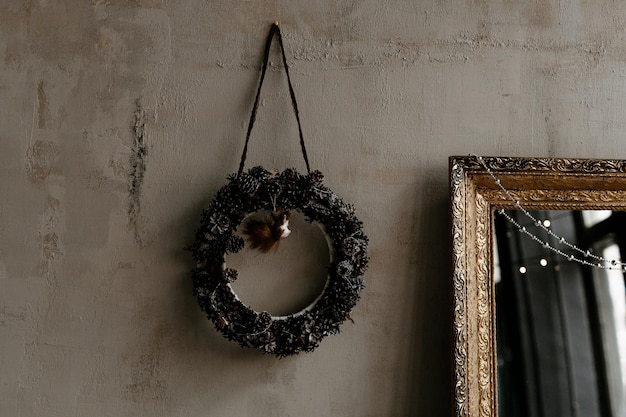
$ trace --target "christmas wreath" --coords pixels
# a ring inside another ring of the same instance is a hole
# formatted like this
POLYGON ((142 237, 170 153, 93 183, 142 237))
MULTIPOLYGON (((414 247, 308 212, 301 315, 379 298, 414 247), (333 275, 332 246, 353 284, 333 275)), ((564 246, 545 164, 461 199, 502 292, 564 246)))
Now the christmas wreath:
POLYGON ((325 336, 339 332, 341 324, 346 320, 351 320, 350 313, 358 300, 364 287, 363 276, 368 264, 367 250, 368 240, 352 206, 343 202, 335 193, 323 185, 323 175, 318 171, 311 171, 305 147, 296 99, 290 78, 281 35, 277 21, 271 28, 266 44, 261 75, 238 172, 229 176, 227 184, 220 189, 208 207, 203 211, 192 249, 196 265, 192 273, 194 292, 201 308, 219 331, 227 338, 237 342, 243 347, 253 347, 263 352, 281 357, 311 351, 316 348, 325 336), (245 305, 234 292, 230 283, 237 279, 238 271, 225 265, 225 255, 243 250, 244 238, 238 233, 239 227, 248 238, 251 247, 267 252, 289 234, 288 225, 290 212, 294 210, 302 214, 306 221, 320 225, 330 243, 331 257, 326 285, 318 299, 302 311, 286 316, 275 317, 266 311, 258 312, 245 305), (256 167, 244 172, 248 144, 258 108, 261 88, 267 68, 271 42, 275 34, 278 38, 294 111, 298 124, 302 152, 308 173, 304 175, 291 168, 281 172, 271 172, 261 167, 256 167), (268 210, 272 214, 269 220, 252 220, 251 216, 268 210))
POLYGON ((252 347, 280 357, 314 350, 325 336, 339 332, 340 326, 346 319, 351 320, 350 313, 357 301, 364 286, 362 277, 368 265, 367 249, 368 239, 362 230, 362 222, 357 219, 352 206, 343 202, 339 197, 323 184, 323 175, 317 170, 305 176, 290 168, 278 173, 271 173, 260 166, 240 175, 232 175, 203 212, 193 248, 193 254, 197 264, 192 274, 194 290, 201 308, 213 322, 217 330, 230 340, 234 340, 244 347, 252 347), (225 266, 225 254, 239 252, 244 246, 244 239, 236 231, 249 214, 264 210, 277 210, 295 210, 303 214, 307 222, 319 222, 331 243, 331 262, 328 268, 328 278, 324 291, 314 303, 302 311, 288 316, 274 317, 265 311, 258 312, 245 305, 234 293, 230 283, 237 279, 239 272, 225 266))

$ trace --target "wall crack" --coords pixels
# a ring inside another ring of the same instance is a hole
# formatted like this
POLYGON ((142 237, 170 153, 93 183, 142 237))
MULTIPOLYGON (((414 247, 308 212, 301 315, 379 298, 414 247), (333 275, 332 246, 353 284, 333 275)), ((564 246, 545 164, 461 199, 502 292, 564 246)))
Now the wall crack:
POLYGON ((136 102, 132 128, 133 140, 130 157, 130 167, 128 175, 128 190, 129 194, 128 217, 129 225, 133 232, 136 243, 141 247, 143 246, 141 235, 141 215, 141 198, 144 179, 146 170, 147 152, 147 148, 145 140, 145 124, 146 114, 139 99, 136 102))

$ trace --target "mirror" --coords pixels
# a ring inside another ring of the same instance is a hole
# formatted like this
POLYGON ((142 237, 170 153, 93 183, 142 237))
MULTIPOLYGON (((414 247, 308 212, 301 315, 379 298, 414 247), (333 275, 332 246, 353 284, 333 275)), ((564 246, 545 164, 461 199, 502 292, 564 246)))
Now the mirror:
POLYGON ((623 267, 618 261, 626 258, 622 253, 626 248, 626 212, 605 210, 539 210, 526 213, 519 209, 496 212, 494 218, 495 234, 493 274, 496 305, 496 365, 498 417, 573 416, 597 417, 604 416, 625 416, 626 358, 626 296, 623 267))
MULTIPOLYGON (((479 157, 450 157, 453 321, 453 371, 455 416, 498 417, 498 400, 502 403, 504 394, 498 392, 498 384, 507 380, 502 367, 498 378, 498 365, 502 365, 503 357, 498 356, 496 330, 496 311, 509 304, 496 300, 497 274, 502 272, 502 265, 498 268, 495 261, 497 250, 494 225, 502 208, 516 217, 521 208, 551 214, 574 212, 577 217, 583 211, 595 210, 626 211, 626 161, 614 160, 520 158, 479 157)), ((558 413, 553 415, 587 415, 576 401, 569 401, 569 414, 558 413)), ((554 300, 544 296, 543 308, 559 309, 554 300)), ((598 415, 607 415, 607 400, 598 415)), ((571 369, 581 371, 585 365, 581 362, 571 369)), ((501 417, 507 417, 507 408, 503 407, 501 417)), ((565 294, 562 289, 554 294, 565 294)))

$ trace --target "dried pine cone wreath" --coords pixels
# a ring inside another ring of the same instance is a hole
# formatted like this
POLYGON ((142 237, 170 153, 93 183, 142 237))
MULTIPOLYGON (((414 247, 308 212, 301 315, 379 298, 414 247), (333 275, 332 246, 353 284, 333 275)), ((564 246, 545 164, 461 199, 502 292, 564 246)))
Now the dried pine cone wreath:
POLYGON ((238 172, 229 176, 226 184, 218 192, 207 208, 203 211, 192 249, 196 266, 192 272, 194 291, 200 306, 221 334, 244 347, 250 347, 281 357, 314 350, 325 336, 339 332, 341 324, 346 320, 351 320, 350 313, 355 306, 364 287, 363 277, 368 265, 367 247, 368 239, 363 230, 363 223, 357 219, 354 209, 323 184, 323 175, 318 171, 310 171, 295 96, 289 75, 280 29, 277 22, 271 28, 266 44, 261 76, 238 172), (331 257, 326 285, 321 295, 309 307, 291 315, 276 317, 265 311, 256 312, 237 297, 230 284, 238 278, 238 272, 226 266, 225 255, 241 251, 246 243, 237 230, 241 228, 251 247, 266 252, 272 250, 280 241, 289 235, 290 212, 300 212, 308 222, 320 224, 330 243, 331 257), (267 67, 270 45, 275 34, 278 38, 291 98, 299 129, 302 152, 307 168, 307 174, 302 174, 293 169, 287 169, 281 172, 272 172, 258 166, 244 172, 244 166, 249 138, 256 115, 261 88, 267 67), (265 211, 272 213, 266 220, 252 220, 250 214, 265 211))

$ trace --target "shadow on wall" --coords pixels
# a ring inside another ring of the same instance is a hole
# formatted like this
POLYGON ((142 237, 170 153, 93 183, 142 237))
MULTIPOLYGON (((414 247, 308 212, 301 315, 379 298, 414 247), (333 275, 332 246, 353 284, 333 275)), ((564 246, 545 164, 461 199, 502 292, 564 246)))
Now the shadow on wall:
POLYGON ((414 321, 412 339, 413 351, 419 354, 410 356, 411 378, 408 383, 411 388, 407 396, 407 415, 415 416, 422 415, 450 415, 452 407, 451 395, 452 389, 446 391, 443 387, 451 387, 451 352, 450 333, 451 323, 450 308, 451 304, 449 258, 449 211, 448 184, 442 180, 448 177, 446 172, 439 175, 432 175, 423 185, 422 205, 417 238, 418 242, 417 264, 421 267, 416 274, 414 321), (443 388, 438 390, 431 389, 435 385, 443 388))

